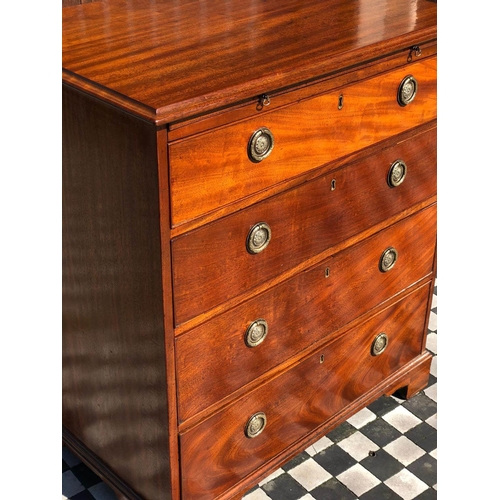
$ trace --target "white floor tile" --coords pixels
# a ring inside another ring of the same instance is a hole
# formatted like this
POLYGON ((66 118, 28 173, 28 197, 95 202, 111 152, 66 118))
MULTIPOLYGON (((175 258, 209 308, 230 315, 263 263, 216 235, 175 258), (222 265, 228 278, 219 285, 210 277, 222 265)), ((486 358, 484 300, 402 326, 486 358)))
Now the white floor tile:
POLYGON ((430 372, 433 376, 437 377, 437 356, 434 356, 431 362, 431 365, 430 372))
POLYGON ((89 488, 90 492, 96 500, 116 500, 116 496, 113 490, 105 483, 101 482, 89 488))
POLYGON ((437 307, 437 296, 438 295, 434 294, 433 293, 432 300, 431 308, 434 309, 437 307))
POLYGON ((347 420, 347 422, 354 426, 357 429, 359 429, 370 422, 376 419, 376 415, 371 411, 367 408, 364 408, 347 420))
POLYGON ((342 482, 342 483, 359 497, 366 492, 382 482, 358 463, 336 477, 342 482))
POLYGON ((437 429, 437 414, 432 415, 434 416, 429 417, 426 421, 427 423, 436 429, 437 429))
POLYGON ((359 432, 355 432, 354 434, 343 440, 338 443, 337 445, 352 456, 355 460, 360 461, 367 457, 370 451, 375 451, 379 449, 379 446, 365 436, 359 432))
POLYGON ((382 416, 382 418, 402 433, 404 433, 421 423, 421 420, 403 406, 399 406, 382 416))
POLYGON ((432 332, 427 335, 426 348, 432 352, 433 354, 437 354, 437 334, 433 332, 432 332))
POLYGON ((400 437, 383 448, 386 451, 404 465, 407 466, 425 454, 425 451, 418 446, 405 436, 400 437))
POLYGON ((242 500, 269 500, 270 498, 263 490, 259 488, 259 489, 253 491, 247 495, 244 496, 242 500))
POLYGON ((327 448, 333 444, 333 443, 328 437, 324 436, 312 445, 305 450, 310 456, 313 456, 327 448))
POLYGON ((433 458, 437 460, 437 447, 436 449, 430 452, 429 451, 429 455, 433 457, 433 458))
POLYGON ((63 497, 69 498, 84 490, 85 489, 78 479, 74 475, 70 470, 62 473, 62 493, 63 497))
POLYGON ((404 469, 384 482, 385 484, 405 500, 412 500, 428 488, 426 484, 406 469, 404 469))
POLYGON ((260 486, 261 486, 265 484, 271 480, 275 478, 284 473, 284 470, 280 468, 274 472, 257 484, 260 486))
POLYGON ((429 321, 428 326, 429 330, 433 331, 437 331, 437 326, 438 328, 437 321, 437 314, 432 311, 431 310, 429 317, 429 321))
POLYGON ((332 478, 333 476, 317 463, 315 460, 311 458, 305 461, 287 472, 297 481, 308 491, 310 491, 326 481, 332 478))
POLYGON ((313 496, 310 495, 312 494, 307 493, 309 494, 307 494, 299 499, 300 500, 315 500, 313 496))
POLYGON ((437 403, 437 383, 429 387, 424 390, 424 394, 437 403))

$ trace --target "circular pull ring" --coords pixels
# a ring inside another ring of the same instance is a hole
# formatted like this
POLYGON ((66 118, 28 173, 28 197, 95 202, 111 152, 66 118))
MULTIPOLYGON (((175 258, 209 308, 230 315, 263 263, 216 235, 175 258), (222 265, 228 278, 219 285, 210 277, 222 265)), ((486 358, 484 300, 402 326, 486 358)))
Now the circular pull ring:
POLYGON ((393 268, 396 263, 398 257, 398 253, 395 248, 389 246, 382 254, 379 263, 379 268, 381 272, 387 272, 393 268))
POLYGON ((387 333, 383 332, 379 334, 378 334, 374 340, 371 347, 371 352, 372 356, 377 356, 383 353, 386 348, 388 344, 388 338, 387 333))
POLYGON ((247 423, 245 427, 245 434, 247 438, 254 438, 260 434, 264 429, 267 423, 267 418, 264 412, 258 412, 251 416, 247 423))
POLYGON ((411 75, 407 75, 401 82, 398 89, 397 99, 400 106, 404 107, 414 100, 418 89, 418 84, 416 79, 411 75))
POLYGON ((272 133, 267 127, 262 127, 254 131, 248 143, 248 154, 251 161, 255 162, 259 162, 263 160, 268 157, 271 153, 273 149, 274 145, 274 137, 272 133))
POLYGON ((255 347, 261 344, 264 340, 267 335, 268 331, 268 326, 267 322, 263 319, 257 319, 251 323, 247 329, 245 336, 245 342, 248 347, 255 347))
POLYGON ((271 239, 271 229, 269 225, 264 222, 260 222, 252 227, 248 234, 246 244, 247 251, 251 254, 256 254, 261 252, 268 246, 271 239))
POLYGON ((396 187, 402 184, 405 178, 407 171, 407 166, 403 160, 395 160, 392 164, 389 170, 387 178, 387 182, 390 187, 396 187))

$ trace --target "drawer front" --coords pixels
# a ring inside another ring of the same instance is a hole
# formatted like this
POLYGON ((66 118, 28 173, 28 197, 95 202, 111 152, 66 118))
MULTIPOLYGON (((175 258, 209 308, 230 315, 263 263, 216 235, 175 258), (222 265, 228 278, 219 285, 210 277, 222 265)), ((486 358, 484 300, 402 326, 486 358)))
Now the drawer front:
POLYGON ((436 130, 431 130, 384 150, 377 154, 314 180, 175 239, 172 244, 175 314, 175 321, 178 325, 294 267, 303 261, 417 203, 436 195, 436 130), (253 228, 263 222, 268 223, 272 236, 267 247, 259 253, 251 253, 247 248, 247 239, 253 228), (406 163, 406 176, 401 184, 391 188, 388 182, 388 173, 396 159, 406 163))
POLYGON ((186 498, 207 499, 211 500, 296 441, 312 431, 343 408, 383 381, 386 377, 416 357, 421 352, 425 327, 426 309, 429 284, 427 284, 321 350, 311 355, 299 364, 260 387, 232 405, 181 436, 182 493, 186 498), (260 411, 265 414, 268 423, 260 434, 252 438, 246 437, 245 428, 251 417, 260 411), (388 341, 385 351, 378 355, 371 354, 375 339, 382 333, 386 334, 388 341))
POLYGON ((350 248, 336 254, 314 267, 187 332, 176 339, 176 363, 177 367, 179 418, 183 421, 238 389, 312 344, 338 329, 432 272, 436 237, 436 207, 434 205, 385 229, 350 248), (256 334, 264 328, 262 322, 252 325, 256 320, 264 320, 267 325, 267 334, 260 345, 249 347, 246 334, 249 327, 257 328, 256 334), (383 273, 379 267, 381 256, 388 247, 394 247, 399 253, 394 267, 383 273), (329 277, 325 276, 325 269, 329 267, 329 277))
POLYGON ((355 84, 340 88, 337 92, 325 94, 260 116, 185 140, 173 143, 169 147, 172 225, 176 226, 285 180, 291 178, 370 145, 436 118, 436 58, 430 58, 355 84), (274 138, 274 147, 268 157, 258 162, 250 160, 248 147, 254 132, 264 127, 271 131, 274 138), (418 88, 415 99, 404 107, 399 104, 397 98, 400 83, 410 74, 418 81, 418 88), (340 93, 343 100, 342 109, 338 109, 340 93))

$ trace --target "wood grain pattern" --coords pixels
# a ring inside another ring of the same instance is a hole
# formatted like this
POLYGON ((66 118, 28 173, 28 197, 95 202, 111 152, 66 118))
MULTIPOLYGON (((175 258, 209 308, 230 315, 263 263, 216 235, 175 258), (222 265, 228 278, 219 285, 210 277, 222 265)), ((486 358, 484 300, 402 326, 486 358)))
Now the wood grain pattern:
POLYGON ((219 316, 176 339, 177 372, 179 392, 179 417, 181 421, 219 400, 315 342, 332 333, 344 325, 432 272, 436 230, 436 210, 433 206, 386 229, 356 245, 327 259, 317 266, 219 316), (269 326, 269 332, 262 345, 252 348, 245 347, 244 336, 247 328, 255 319, 264 318, 269 326), (393 269, 385 273, 380 272, 378 265, 381 254, 390 245, 399 251, 398 261, 393 269), (325 268, 330 269, 330 278, 325 277, 325 268), (203 363, 194 362, 202 358, 203 363))
POLYGON ((226 409, 181 436, 182 488, 187 498, 212 499, 288 446, 308 433, 381 382, 394 371, 408 363, 420 354, 422 336, 426 326, 423 321, 428 290, 424 288, 379 314, 363 325, 307 358, 281 376, 262 386, 226 409), (251 440, 244 435, 245 424, 251 415, 261 410, 267 415, 267 425, 263 433, 251 440), (372 356, 370 350, 374 337, 381 332, 385 332, 389 338, 387 349, 379 356, 372 356), (203 474, 198 473, 203 467, 203 474))
POLYGON ((113 471, 139 495, 149 500, 170 499, 171 481, 168 450, 163 296, 161 270, 156 128, 65 86, 63 92, 63 331, 62 341, 63 361, 63 425, 105 464, 110 464, 113 471))
POLYGON ((175 313, 175 321, 178 325, 268 280, 361 231, 394 215, 403 210, 436 194, 436 128, 425 133, 395 145, 361 161, 337 170, 308 183, 175 239, 172 243, 175 313), (271 243, 263 252, 255 255, 249 254, 244 247, 251 226, 262 221, 268 222, 272 231, 271 243), (408 165, 408 174, 400 186, 392 189, 387 183, 387 171, 396 159, 403 159, 408 165), (335 178, 335 191, 330 187, 335 178), (221 261, 221 249, 225 257, 221 261))
POLYGON ((436 5, 426 0, 415 0, 410 4, 380 0, 328 0, 305 2, 298 0, 278 0, 270 2, 210 0, 190 0, 182 2, 166 0, 115 0, 110 2, 94 2, 75 9, 63 9, 63 76, 67 82, 102 98, 116 101, 124 108, 133 109, 144 117, 159 123, 165 123, 252 98, 265 92, 317 77, 436 38, 436 5))
POLYGON ((430 58, 312 99, 306 100, 265 115, 170 145, 171 216, 173 227, 277 183, 323 165, 343 156, 436 118, 436 58, 430 58), (250 160, 247 153, 247 144, 254 131, 265 126, 274 134, 275 146, 270 156, 257 164, 250 160), (419 86, 415 100, 404 108, 399 105, 396 98, 399 84, 410 73, 417 79, 419 86), (342 110, 337 110, 339 94, 343 94, 344 106, 342 110))

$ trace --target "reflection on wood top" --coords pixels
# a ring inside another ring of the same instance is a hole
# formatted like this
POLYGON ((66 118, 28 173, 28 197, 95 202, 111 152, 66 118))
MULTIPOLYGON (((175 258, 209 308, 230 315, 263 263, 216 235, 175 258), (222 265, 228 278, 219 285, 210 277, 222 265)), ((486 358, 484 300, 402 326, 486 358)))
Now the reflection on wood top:
POLYGON ((63 80, 159 124, 206 112, 222 106, 254 98, 260 94, 333 73, 356 63, 359 59, 367 60, 436 38, 436 4, 427 0, 410 0, 403 2, 383 0, 234 0, 103 0, 63 9, 63 80))

